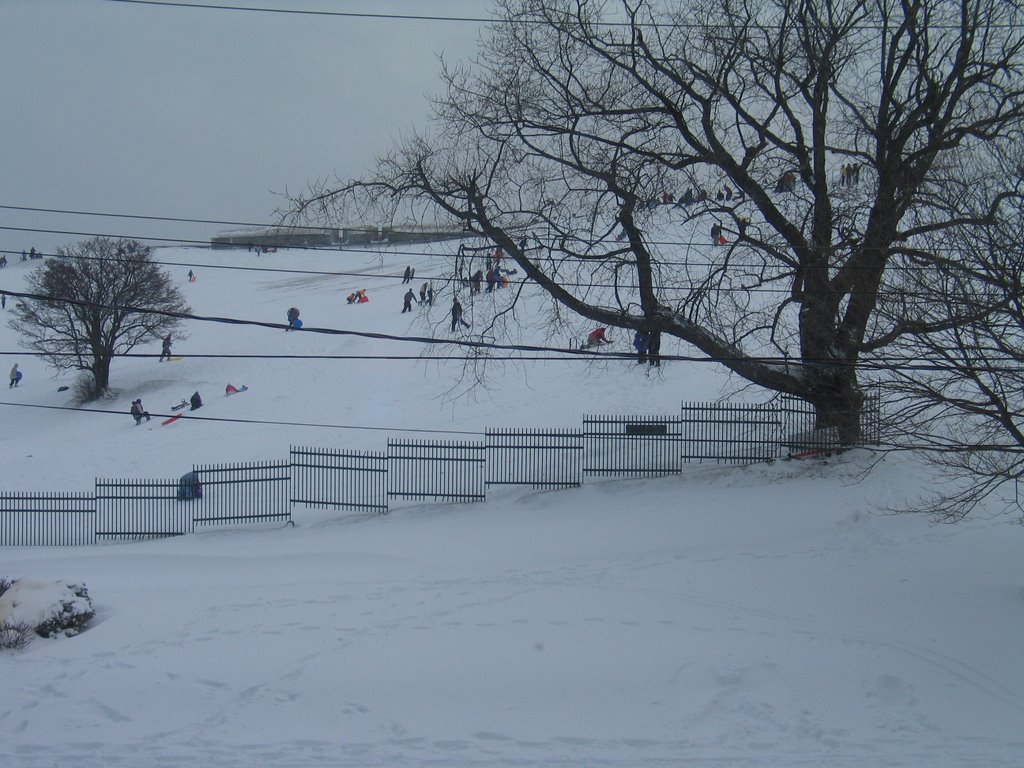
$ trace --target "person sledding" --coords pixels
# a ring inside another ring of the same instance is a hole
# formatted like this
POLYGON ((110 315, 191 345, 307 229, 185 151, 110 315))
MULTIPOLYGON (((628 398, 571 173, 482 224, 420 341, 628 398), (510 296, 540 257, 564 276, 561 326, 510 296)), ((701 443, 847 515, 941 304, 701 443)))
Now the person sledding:
POLYGON ((582 344, 580 349, 588 349, 609 344, 612 342, 606 337, 606 327, 598 327, 590 333, 582 344))
POLYGON ((202 407, 203 403, 199 393, 197 391, 193 393, 190 399, 190 410, 194 411, 202 407))
POLYGON ((247 385, 240 386, 240 388, 228 383, 225 388, 225 396, 233 395, 234 394, 247 391, 248 389, 247 385))

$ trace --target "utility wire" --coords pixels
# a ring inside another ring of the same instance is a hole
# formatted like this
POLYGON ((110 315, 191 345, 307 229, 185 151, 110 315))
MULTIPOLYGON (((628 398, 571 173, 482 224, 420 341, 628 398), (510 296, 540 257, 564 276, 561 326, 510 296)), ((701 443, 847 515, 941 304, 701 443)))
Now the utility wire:
MULTIPOLYGON (((169 0, 107 0, 107 2, 145 6, 295 15, 322 17, 359 18, 405 21, 464 22, 483 24, 523 24, 547 26, 551 23, 544 19, 524 18, 445 16, 418 14, 375 13, 308 10, 285 8, 241 6, 221 4, 176 2, 169 0)), ((653 28, 706 29, 733 29, 728 25, 689 23, 679 21, 659 22, 601 21, 594 26, 647 29, 653 28)), ((932 24, 928 29, 960 31, 961 27, 954 24, 932 24)), ((791 26, 767 23, 756 25, 760 30, 791 29, 791 26)), ((856 29, 864 31, 880 31, 887 28, 879 24, 860 24, 856 29)), ((1003 23, 990 27, 997 29, 1017 29, 1018 25, 1003 23)), ((574 23, 575 17, 571 12, 562 17, 567 23, 574 23)))
POLYGON ((308 10, 288 8, 272 8, 205 3, 173 2, 169 0, 106 0, 110 2, 147 6, 247 12, 322 17, 356 18, 394 20, 404 20, 450 22, 490 23, 501 20, 489 17, 442 16, 436 15, 354 12, 308 10))
MULTIPOLYGON (((344 336, 430 345, 448 345, 485 351, 492 350, 516 352, 547 353, 590 360, 611 359, 634 361, 638 358, 635 353, 521 344, 501 344, 479 340, 451 339, 417 336, 409 336, 304 325, 292 332, 344 336)), ((905 370, 940 371, 957 370, 954 366, 902 361, 895 363, 864 361, 848 362, 843 360, 752 356, 733 357, 723 356, 682 356, 658 355, 659 359, 672 361, 728 364, 742 362, 785 367, 836 368, 857 367, 863 370, 905 370)), ((217 316, 202 316, 189 313, 171 312, 142 307, 120 306, 121 311, 142 314, 150 314, 180 319, 287 330, 290 326, 286 324, 217 316)), ((0 294, 41 301, 62 303, 110 310, 115 308, 101 303, 55 297, 48 295, 0 290, 0 294)), ((205 354, 188 356, 219 358, 238 357, 265 358, 263 355, 238 355, 205 354)), ((307 356, 310 359, 349 359, 344 356, 332 355, 307 356)), ((148 354, 130 354, 123 357, 156 357, 148 354)), ((481 354, 467 359, 491 359, 481 354)), ((368 356, 374 359, 390 359, 386 356, 368 356)), ((518 357, 498 358, 515 362, 518 357)), ((74 352, 61 354, 74 357, 74 352)))
MULTIPOLYGON (((379 431, 414 433, 483 436, 483 432, 418 428, 400 428, 344 424, 332 424, 312 422, 298 422, 274 420, 247 419, 220 417, 199 416, 177 413, 160 413, 150 412, 150 416, 157 419, 178 416, 183 420, 263 425, 353 430, 379 431)), ((108 415, 126 416, 127 411, 68 406, 60 406, 20 403, 0 402, 0 406, 89 413, 108 415)))
POLYGON ((301 225, 275 224, 221 220, 134 214, 115 213, 13 205, 0 205, 0 209, 5 210, 99 217, 105 217, 185 223, 214 224, 229 226, 240 226, 273 229, 310 229, 328 231, 334 231, 337 227, 326 227, 311 225, 301 225))

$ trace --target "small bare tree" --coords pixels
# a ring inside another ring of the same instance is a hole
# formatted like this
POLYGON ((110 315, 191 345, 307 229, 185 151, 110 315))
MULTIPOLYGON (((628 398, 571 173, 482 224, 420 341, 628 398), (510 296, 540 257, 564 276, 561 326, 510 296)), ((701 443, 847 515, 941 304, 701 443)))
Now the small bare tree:
POLYGON ((181 293, 160 266, 152 261, 151 248, 133 240, 95 238, 58 251, 57 257, 48 260, 27 277, 28 292, 35 296, 22 301, 9 325, 21 334, 23 345, 40 353, 43 358, 59 369, 87 371, 90 375, 92 397, 100 397, 109 387, 111 362, 116 355, 129 352, 139 344, 163 337, 181 325, 180 316, 190 310, 181 293))

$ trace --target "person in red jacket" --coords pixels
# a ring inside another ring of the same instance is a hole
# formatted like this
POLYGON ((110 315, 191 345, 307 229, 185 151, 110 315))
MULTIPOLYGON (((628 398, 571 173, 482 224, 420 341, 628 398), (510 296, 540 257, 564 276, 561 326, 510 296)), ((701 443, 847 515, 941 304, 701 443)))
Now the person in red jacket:
POLYGON ((589 334, 585 342, 583 343, 582 348, 586 349, 611 343, 611 342, 606 336, 606 327, 598 327, 589 334))

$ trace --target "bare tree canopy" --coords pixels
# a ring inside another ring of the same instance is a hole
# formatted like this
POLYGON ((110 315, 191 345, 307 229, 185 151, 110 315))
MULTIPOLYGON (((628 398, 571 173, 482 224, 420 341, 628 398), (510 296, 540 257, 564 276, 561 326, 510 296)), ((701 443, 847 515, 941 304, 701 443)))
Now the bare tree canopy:
POLYGON ((9 325, 23 336, 23 345, 38 352, 58 369, 87 371, 92 379, 91 393, 97 397, 109 388, 111 362, 115 355, 128 353, 141 343, 158 339, 170 333, 181 324, 180 315, 190 310, 181 293, 158 264, 153 262, 150 248, 132 240, 97 238, 58 251, 57 257, 49 259, 27 277, 27 291, 47 299, 28 299, 22 302, 9 325))
POLYGON ((600 324, 661 333, 687 342, 754 384, 803 398, 815 406, 821 427, 835 427, 846 442, 858 438, 863 364, 913 339, 941 333, 992 308, 978 305, 976 263, 961 262, 957 244, 997 238, 1002 208, 1021 193, 1020 143, 1024 114, 1024 21, 1018 0, 697 0, 687 3, 648 1, 499 0, 500 17, 475 61, 444 69, 446 94, 436 102, 436 119, 428 132, 409 137, 384 158, 373 178, 318 187, 293 203, 297 218, 335 221, 361 206, 376 206, 393 216, 413 209, 486 238, 498 246, 557 303, 600 324), (923 292, 914 277, 923 269, 946 275, 923 292), (665 243, 667 221, 689 236, 665 243), (955 310, 941 318, 933 311, 936 300, 955 310))

